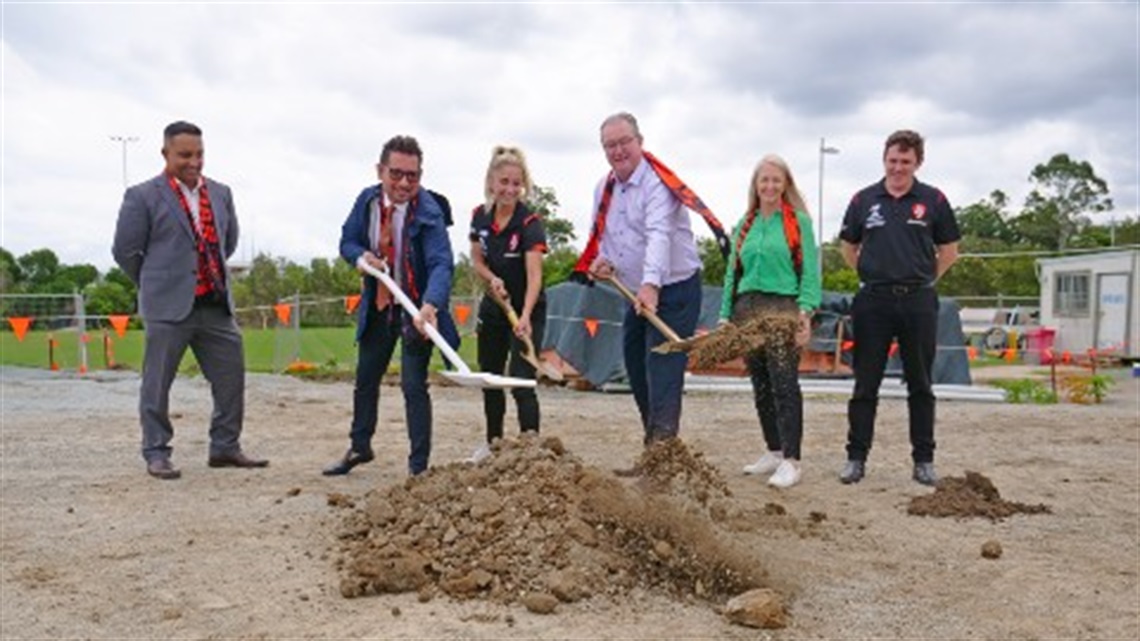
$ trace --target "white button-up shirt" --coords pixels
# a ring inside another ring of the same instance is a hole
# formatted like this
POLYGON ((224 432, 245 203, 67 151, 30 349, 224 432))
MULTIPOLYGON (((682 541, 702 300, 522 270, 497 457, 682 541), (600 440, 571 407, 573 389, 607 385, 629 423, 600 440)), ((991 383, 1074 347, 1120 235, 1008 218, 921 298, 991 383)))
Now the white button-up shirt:
MULTIPOLYGON (((642 159, 628 180, 615 185, 600 246, 600 256, 613 264, 622 283, 636 292, 644 283, 661 287, 688 279, 701 268, 701 264, 688 211, 661 180, 646 160, 642 159)), ((594 211, 597 212, 605 186, 605 178, 595 190, 594 211)))

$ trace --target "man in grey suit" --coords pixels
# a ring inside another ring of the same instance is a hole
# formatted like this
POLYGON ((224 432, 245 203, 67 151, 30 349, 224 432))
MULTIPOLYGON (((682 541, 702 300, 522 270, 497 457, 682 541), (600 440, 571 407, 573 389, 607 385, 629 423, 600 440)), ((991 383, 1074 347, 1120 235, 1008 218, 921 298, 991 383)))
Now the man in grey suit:
POLYGON ((142 431, 142 453, 151 477, 176 480, 182 474, 170 461, 173 428, 169 416, 169 391, 187 346, 191 349, 209 383, 214 403, 211 419, 208 465, 212 467, 265 467, 269 462, 248 457, 242 452, 239 441, 242 429, 244 402, 244 362, 242 336, 235 321, 229 271, 224 260, 234 253, 238 242, 238 224, 229 187, 202 176, 203 148, 201 129, 183 120, 165 127, 162 152, 166 165, 163 174, 127 189, 119 214, 112 251, 116 262, 138 287, 139 312, 145 323, 146 338, 139 406, 142 431))

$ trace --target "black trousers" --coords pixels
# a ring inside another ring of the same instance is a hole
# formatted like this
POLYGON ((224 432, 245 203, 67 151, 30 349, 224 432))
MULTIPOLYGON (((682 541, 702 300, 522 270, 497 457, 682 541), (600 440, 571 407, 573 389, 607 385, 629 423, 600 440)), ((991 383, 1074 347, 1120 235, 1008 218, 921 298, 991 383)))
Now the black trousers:
MULTIPOLYGON (((755 406, 768 451, 781 451, 785 458, 800 460, 803 429, 803 402, 798 377, 801 349, 796 346, 794 334, 782 337, 773 337, 760 348, 744 357, 752 383, 755 406)), ((739 296, 733 307, 732 321, 739 324, 758 315, 785 315, 798 320, 798 308, 796 297, 747 292, 739 296)))
POLYGON ((848 460, 865 461, 871 448, 878 402, 878 393, 884 374, 892 340, 896 338, 908 391, 909 430, 913 462, 932 462, 935 448, 934 432, 935 404, 931 378, 936 349, 938 298, 933 287, 881 287, 863 287, 855 296, 852 308, 855 344, 853 350, 855 386, 848 410, 849 427, 847 449, 848 460))
MULTIPOLYGON (((486 322, 480 317, 477 333, 478 364, 481 371, 502 374, 509 358, 509 367, 507 374, 512 377, 535 379, 535 367, 521 357, 525 347, 523 342, 515 336, 509 324, 498 322, 486 322)), ((504 392, 498 389, 483 389, 487 443, 502 437, 506 405, 504 392)), ((540 421, 539 403, 534 388, 513 388, 511 392, 517 407, 521 432, 539 431, 540 421)), ((544 331, 545 313, 532 315, 532 340, 538 350, 544 331)))

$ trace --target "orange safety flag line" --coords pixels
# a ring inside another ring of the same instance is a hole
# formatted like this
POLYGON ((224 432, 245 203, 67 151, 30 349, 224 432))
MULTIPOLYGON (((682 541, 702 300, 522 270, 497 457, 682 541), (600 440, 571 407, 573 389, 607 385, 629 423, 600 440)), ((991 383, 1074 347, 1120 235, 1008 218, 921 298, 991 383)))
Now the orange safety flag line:
POLYGON ((32 322, 33 317, 8 317, 8 321, 18 341, 22 342, 32 322))
POLYGON ((130 319, 129 315, 110 315, 108 318, 118 337, 123 338, 127 329, 130 319))
POLYGON ((968 360, 972 361, 976 360, 978 355, 977 348, 973 346, 968 346, 967 349, 968 360))
POLYGON ((1014 362, 1017 357, 1017 352, 1015 348, 1007 348, 1004 353, 1004 359, 1008 362, 1014 362))
POLYGON ((275 313, 280 323, 284 325, 288 324, 291 316, 291 305, 287 303, 279 303, 274 306, 275 313))
POLYGON ((598 327, 598 319, 590 318, 584 318, 583 321, 588 332, 591 337, 595 337, 598 327))
POLYGON ((847 351, 852 350, 855 344, 854 341, 843 341, 841 348, 843 351, 847 351))
POLYGON ((355 312, 359 305, 361 298, 361 294, 355 294, 353 295, 349 295, 345 297, 345 311, 350 314, 355 312))
POLYGON ((459 324, 461 325, 465 325, 470 314, 471 310, 470 306, 465 304, 456 304, 454 307, 455 317, 459 324))

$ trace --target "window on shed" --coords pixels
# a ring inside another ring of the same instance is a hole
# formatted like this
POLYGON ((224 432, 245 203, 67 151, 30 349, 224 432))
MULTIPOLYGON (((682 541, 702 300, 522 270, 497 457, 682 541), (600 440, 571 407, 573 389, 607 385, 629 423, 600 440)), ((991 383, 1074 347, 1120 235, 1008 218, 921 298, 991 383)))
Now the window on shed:
POLYGON ((1089 272, 1062 272, 1055 275, 1054 306, 1055 314, 1065 316, 1089 316, 1089 296, 1091 276, 1089 272))

